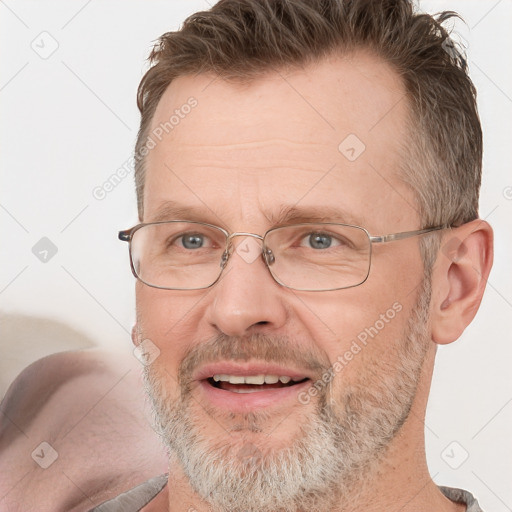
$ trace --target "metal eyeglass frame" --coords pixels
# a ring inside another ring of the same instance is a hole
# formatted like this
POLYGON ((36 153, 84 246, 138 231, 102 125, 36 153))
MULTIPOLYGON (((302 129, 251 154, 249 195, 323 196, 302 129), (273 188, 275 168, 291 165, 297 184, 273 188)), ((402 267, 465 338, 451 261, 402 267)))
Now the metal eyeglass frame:
POLYGON ((249 236, 260 240, 264 243, 266 236, 271 232, 278 229, 286 227, 313 225, 335 225, 360 229, 365 232, 369 240, 370 244, 368 267, 368 271, 364 280, 354 285, 322 290, 297 288, 289 286, 281 282, 272 272, 270 266, 274 261, 274 257, 271 249, 262 250, 262 257, 274 281, 283 287, 297 291, 309 291, 313 292, 332 291, 350 288, 360 286, 368 279, 371 267, 372 253, 372 247, 374 243, 387 243, 401 240, 448 228, 448 226, 439 226, 417 230, 381 235, 372 235, 364 228, 360 226, 333 222, 325 223, 304 223, 284 225, 274 227, 265 232, 264 236, 246 232, 238 232, 230 233, 222 227, 207 223, 195 221, 183 220, 172 220, 168 221, 163 221, 144 223, 140 223, 129 229, 118 232, 118 239, 129 243, 129 250, 130 264, 133 275, 142 282, 148 286, 159 289, 187 291, 205 289, 212 287, 219 280, 232 252, 232 246, 231 241, 234 237, 241 236, 249 236), (154 285, 143 280, 137 273, 134 267, 131 248, 131 244, 134 234, 140 229, 149 225, 169 224, 177 222, 201 225, 219 230, 226 236, 226 248, 222 254, 220 264, 221 270, 217 278, 210 285, 202 287, 186 289, 180 288, 172 288, 154 285))

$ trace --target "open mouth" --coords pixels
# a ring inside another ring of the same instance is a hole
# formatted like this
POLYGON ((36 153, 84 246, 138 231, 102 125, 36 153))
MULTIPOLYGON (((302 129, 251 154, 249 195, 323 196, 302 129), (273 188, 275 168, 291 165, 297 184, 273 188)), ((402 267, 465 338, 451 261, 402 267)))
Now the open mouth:
POLYGON ((289 376, 268 375, 264 374, 243 376, 239 375, 216 374, 211 377, 206 379, 207 383, 215 388, 238 393, 254 393, 267 391, 273 389, 290 388, 309 380, 308 378, 293 378, 289 376))

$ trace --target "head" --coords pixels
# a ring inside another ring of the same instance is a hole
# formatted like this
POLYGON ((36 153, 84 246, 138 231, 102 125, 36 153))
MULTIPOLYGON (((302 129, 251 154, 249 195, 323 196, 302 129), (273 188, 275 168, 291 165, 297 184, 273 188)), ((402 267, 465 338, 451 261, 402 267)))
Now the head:
POLYGON ((140 84, 138 99, 142 117, 136 148, 136 183, 140 221, 185 220, 215 224, 229 232, 262 234, 276 226, 312 222, 356 224, 377 235, 448 225, 449 229, 373 247, 369 277, 359 286, 320 292, 299 291, 278 285, 251 238, 234 237, 232 253, 218 281, 210 288, 194 290, 162 290, 137 282, 137 322, 133 342, 148 340, 160 355, 146 366, 146 381, 170 455, 195 492, 219 510, 269 510, 325 509, 353 492, 355 480, 360 490, 370 486, 382 465, 399 456, 398 438, 422 443, 422 424, 436 344, 455 340, 476 313, 491 263, 491 228, 477 217, 482 141, 473 88, 462 55, 453 51, 442 23, 454 13, 432 17, 414 12, 410 1, 230 1, 189 17, 180 31, 163 35, 151 54, 152 65, 140 84), (213 375, 258 376, 278 374, 285 378, 276 383, 257 384, 215 383, 213 375))

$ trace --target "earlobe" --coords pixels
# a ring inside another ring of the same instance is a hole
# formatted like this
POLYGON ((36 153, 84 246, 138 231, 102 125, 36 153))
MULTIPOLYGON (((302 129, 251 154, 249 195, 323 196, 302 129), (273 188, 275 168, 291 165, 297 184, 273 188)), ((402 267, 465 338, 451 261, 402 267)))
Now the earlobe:
POLYGON ((492 265, 493 255, 493 231, 489 224, 483 220, 477 219, 452 230, 443 236, 440 249, 432 277, 431 327, 433 341, 439 344, 448 344, 458 339, 464 330, 473 319, 479 307, 492 265))

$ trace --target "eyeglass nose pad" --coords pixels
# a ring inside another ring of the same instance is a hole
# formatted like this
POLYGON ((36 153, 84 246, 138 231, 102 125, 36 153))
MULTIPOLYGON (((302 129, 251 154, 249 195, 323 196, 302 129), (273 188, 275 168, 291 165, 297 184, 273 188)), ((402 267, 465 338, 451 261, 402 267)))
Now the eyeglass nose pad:
POLYGON ((223 253, 221 257, 220 266, 223 270, 226 265, 229 259, 230 253, 229 248, 227 248, 223 253))
POLYGON ((275 262, 275 258, 273 253, 271 249, 267 247, 265 247, 263 251, 263 255, 267 264, 267 265, 271 265, 275 262))

